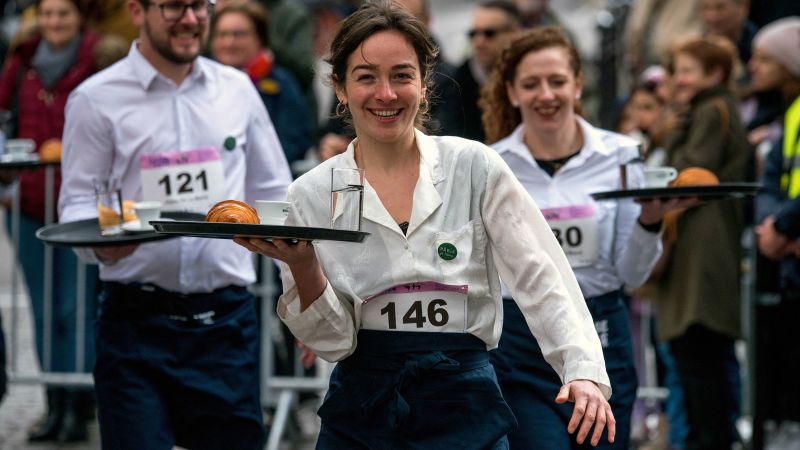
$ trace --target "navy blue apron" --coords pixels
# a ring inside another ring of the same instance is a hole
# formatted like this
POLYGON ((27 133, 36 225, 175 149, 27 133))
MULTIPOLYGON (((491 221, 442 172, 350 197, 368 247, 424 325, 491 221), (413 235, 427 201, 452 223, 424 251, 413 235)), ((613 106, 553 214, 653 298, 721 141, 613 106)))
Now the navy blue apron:
POLYGON ((149 285, 106 282, 101 296, 100 313, 97 328, 97 361, 94 372, 103 450, 143 450, 170 449, 175 445, 194 450, 212 450, 232 448, 239 450, 263 450, 265 437, 260 400, 259 359, 259 327, 255 309, 255 298, 245 287, 231 286, 206 294, 177 294, 149 285))
POLYGON ((329 391, 318 413, 323 421, 316 449, 508 449, 506 436, 517 424, 501 393, 484 343, 473 335, 464 333, 394 332, 363 330, 358 332, 358 343, 354 354, 338 363, 331 376, 329 391))
POLYGON ((556 404, 555 399, 562 385, 560 378, 546 361, 537 342, 531 333, 521 311, 513 299, 504 299, 504 320, 503 331, 498 347, 490 353, 503 394, 519 423, 518 429, 508 435, 511 449, 625 449, 629 448, 631 415, 638 385, 626 306, 619 290, 596 297, 587 298, 586 302, 600 336, 607 371, 612 385, 613 393, 609 401, 616 420, 616 435, 614 444, 609 444, 605 429, 597 447, 590 447, 591 431, 582 445, 576 443, 575 434, 571 435, 565 432, 573 411, 574 403, 556 404))

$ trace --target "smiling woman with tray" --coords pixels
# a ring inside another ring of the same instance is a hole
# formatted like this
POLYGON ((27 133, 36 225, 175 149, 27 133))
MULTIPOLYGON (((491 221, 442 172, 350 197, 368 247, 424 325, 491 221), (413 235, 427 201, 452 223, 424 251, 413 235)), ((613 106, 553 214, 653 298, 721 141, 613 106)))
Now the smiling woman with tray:
POLYGON ((342 22, 331 44, 332 79, 339 102, 337 112, 352 122, 357 136, 344 153, 327 160, 292 183, 287 197, 292 206, 286 225, 323 228, 331 224, 330 186, 333 168, 364 169, 362 230, 371 233, 361 246, 302 241, 293 246, 281 240, 235 239, 241 246, 281 261, 283 289, 277 314, 295 335, 322 358, 337 362, 325 401, 319 411, 322 422, 317 448, 457 448, 508 449, 506 435, 517 424, 499 389, 487 352, 498 344, 503 313, 499 279, 506 282, 564 385, 555 402, 575 401, 572 423, 562 433, 576 432, 578 441, 596 444, 607 424, 611 441, 615 434, 614 419, 606 399, 611 393, 598 337, 568 262, 539 210, 496 152, 478 142, 452 137, 427 136, 422 130, 422 119, 428 110, 427 85, 437 52, 423 23, 388 1, 368 2, 342 22))

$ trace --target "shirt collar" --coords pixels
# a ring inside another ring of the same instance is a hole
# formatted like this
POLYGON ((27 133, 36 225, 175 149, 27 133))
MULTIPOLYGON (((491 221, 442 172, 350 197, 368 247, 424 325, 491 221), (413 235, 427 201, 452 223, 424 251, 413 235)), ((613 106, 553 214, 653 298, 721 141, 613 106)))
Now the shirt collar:
MULTIPOLYGON (((132 62, 132 66, 135 76, 145 90, 149 89, 157 78, 164 78, 157 70, 141 53, 138 48, 139 41, 137 38, 131 45, 128 57, 132 62)), ((208 74, 208 70, 202 62, 202 57, 197 57, 193 63, 190 72, 184 81, 198 82, 205 78, 208 74)))
POLYGON ((581 117, 577 115, 577 120, 580 128, 583 135, 584 141, 580 154, 587 158, 592 153, 598 153, 602 155, 609 155, 615 150, 611 148, 604 142, 599 133, 595 132, 594 127, 581 117))
MULTIPOLYGON (((444 180, 444 175, 440 163, 440 153, 433 138, 415 128, 415 137, 417 147, 420 153, 421 167, 427 169, 431 181, 434 185, 439 183, 444 180)), ((359 138, 354 138, 348 146, 344 154, 343 163, 343 167, 358 168, 354 158, 354 148, 359 138)))
MULTIPOLYGON (((440 152, 434 139, 419 130, 415 130, 416 145, 420 154, 420 175, 414 193, 413 208, 406 237, 410 236, 428 217, 436 211, 442 203, 441 197, 435 187, 439 183, 445 180, 440 162, 440 152)), ((402 234, 397 225, 382 205, 377 195, 369 184, 365 181, 363 213, 363 218, 381 224, 397 233, 402 234), (373 201, 367 201, 371 197, 373 201)), ((340 167, 353 168, 357 167, 354 157, 354 149, 357 142, 357 137, 348 146, 339 163, 340 167)))
POLYGON ((503 139, 492 145, 501 155, 504 153, 512 153, 522 158, 528 159, 532 159, 532 156, 529 151, 523 140, 524 136, 524 126, 521 122, 512 132, 510 135, 503 139))
POLYGON ((440 163, 440 157, 441 155, 433 138, 425 134, 419 130, 415 128, 415 134, 417 146, 419 150, 422 166, 426 168, 430 177, 430 181, 435 185, 443 181, 444 181, 444 175, 440 163))
MULTIPOLYGON (((613 149, 609 148, 607 144, 603 141, 598 133, 594 132, 594 127, 581 117, 577 116, 576 118, 581 132, 584 138, 584 143, 580 150, 580 154, 576 157, 582 160, 587 158, 593 153, 598 153, 604 155, 611 154, 613 149)), ((530 152, 524 142, 524 126, 521 122, 510 135, 492 146, 501 154, 508 152, 526 159, 532 159, 530 152)))

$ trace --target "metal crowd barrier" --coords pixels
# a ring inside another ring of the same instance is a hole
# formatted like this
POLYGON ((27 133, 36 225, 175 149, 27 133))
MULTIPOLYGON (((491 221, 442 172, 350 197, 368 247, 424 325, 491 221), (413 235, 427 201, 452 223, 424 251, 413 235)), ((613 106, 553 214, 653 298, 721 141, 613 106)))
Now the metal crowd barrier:
MULTIPOLYGON (((284 339, 280 331, 280 324, 275 312, 275 300, 280 289, 274 281, 275 265, 265 257, 258 256, 261 260, 261 281, 251 286, 251 291, 261 298, 261 404, 264 411, 274 408, 266 450, 277 450, 286 430, 292 409, 297 406, 299 392, 326 391, 331 365, 317 358, 317 377, 287 376, 276 376, 275 347, 284 339)), ((8 382, 15 384, 59 386, 93 386, 92 373, 51 372, 49 367, 52 353, 51 339, 53 326, 53 246, 44 245, 43 326, 43 365, 40 371, 23 370, 20 366, 20 313, 27 296, 23 300, 18 252, 26 250, 20 248, 20 191, 15 189, 10 212, 11 231, 11 309, 7 327, 8 382)), ((87 326, 93 326, 86 323, 86 265, 79 260, 77 269, 76 346, 75 367, 86 369, 85 343, 87 326)), ((55 165, 46 165, 45 226, 54 222, 54 181, 55 165)), ((301 373, 299 359, 295 358, 295 373, 301 373)))
MULTIPOLYGON (((251 287, 254 293, 261 298, 261 374, 261 403, 264 410, 274 409, 266 450, 277 450, 284 434, 292 409, 297 407, 300 392, 323 392, 327 389, 328 379, 332 365, 317 358, 317 373, 315 377, 290 376, 276 376, 275 350, 285 339, 280 330, 280 323, 275 314, 275 299, 280 288, 275 282, 275 264, 263 257, 259 282, 251 287)), ((73 386, 91 386, 93 382, 91 373, 66 373, 50 372, 49 363, 52 350, 51 345, 53 306, 53 248, 46 244, 44 263, 44 319, 43 366, 40 373, 21 371, 19 367, 19 317, 21 292, 19 284, 17 251, 12 251, 11 308, 8 355, 10 383, 73 386)), ((646 301, 643 306, 639 330, 631 330, 638 333, 642 359, 643 381, 637 392, 637 398, 643 400, 650 406, 667 398, 670 392, 657 384, 655 351, 650 338, 652 309, 646 301)), ((746 337, 753 335, 753 282, 755 251, 752 231, 748 229, 743 238, 742 284, 743 288, 743 313, 746 337)), ((77 277, 77 312, 76 367, 85 367, 84 343, 87 326, 85 319, 85 264, 79 262, 77 277)), ((11 219, 11 240, 15 249, 19 245, 20 221, 20 193, 17 189, 12 200, 11 219)), ((53 209, 54 165, 46 166, 46 225, 53 222, 53 209)), ((745 376, 743 402, 746 411, 752 411, 753 378, 745 376)), ((749 358, 745 363, 745 374, 753 374, 752 339, 746 339, 749 358)), ((295 373, 301 373, 299 359, 295 358, 295 373)))

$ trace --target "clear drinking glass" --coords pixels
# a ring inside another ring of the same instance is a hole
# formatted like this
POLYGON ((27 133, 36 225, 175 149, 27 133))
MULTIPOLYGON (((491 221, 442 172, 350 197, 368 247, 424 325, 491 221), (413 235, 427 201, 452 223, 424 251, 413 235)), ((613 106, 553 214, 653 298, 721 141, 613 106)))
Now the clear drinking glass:
POLYGON ((98 222, 102 236, 110 236, 122 234, 122 227, 123 209, 120 189, 113 183, 108 180, 95 180, 94 184, 97 208, 98 210, 98 222))
POLYGON ((361 231, 361 223, 363 204, 364 174, 364 170, 355 168, 333 168, 331 174, 331 228, 340 230, 357 231, 361 231))

